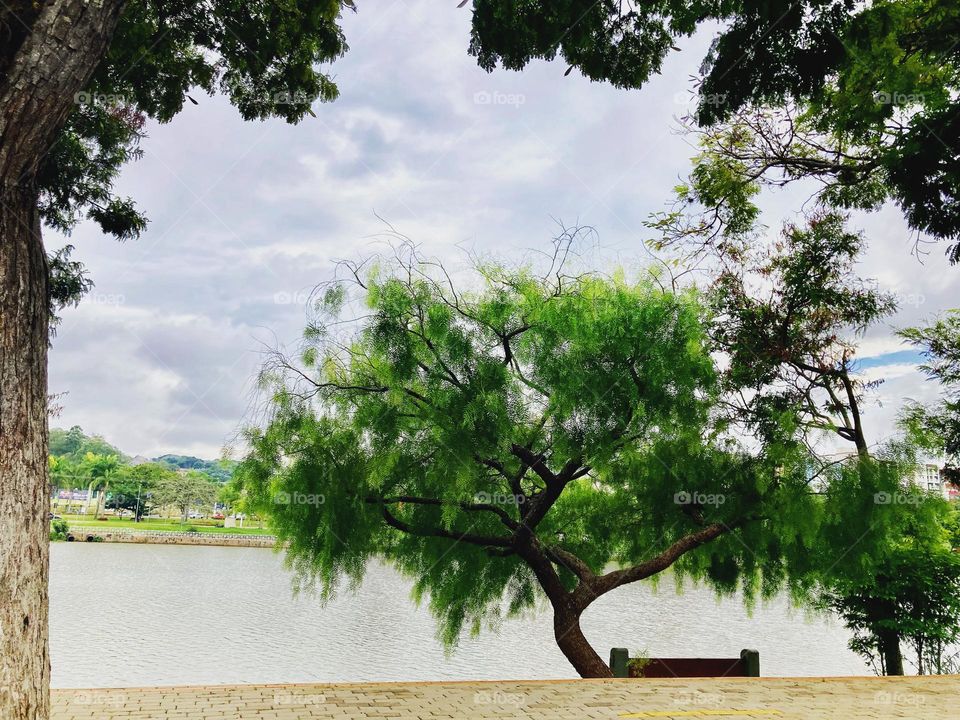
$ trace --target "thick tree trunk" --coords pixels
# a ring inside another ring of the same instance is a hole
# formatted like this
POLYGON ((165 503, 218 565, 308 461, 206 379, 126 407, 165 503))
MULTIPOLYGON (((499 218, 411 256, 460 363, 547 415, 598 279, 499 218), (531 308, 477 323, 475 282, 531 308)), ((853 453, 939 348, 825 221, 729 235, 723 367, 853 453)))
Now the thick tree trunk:
POLYGON ((899 634, 893 631, 885 630, 878 631, 879 649, 883 656, 884 664, 885 674, 891 676, 895 675, 900 676, 904 675, 904 667, 899 634))
POLYGON ((47 460, 47 378, 48 312, 46 259, 39 236, 40 228, 35 194, 25 187, 20 193, 6 193, 0 209, 0 717, 11 720, 46 718, 49 713, 49 660, 47 638, 48 509, 47 460))
POLYGON ((584 678, 607 678, 612 677, 612 671, 589 643, 581 630, 579 613, 564 610, 554 612, 554 629, 557 645, 580 676, 584 678))
POLYGON ((31 13, 16 19, 30 28, 16 34, 16 41, 0 45, 3 72, 0 76, 0 719, 5 720, 46 720, 49 716, 48 596, 47 591, 49 533, 48 529, 47 410, 46 369, 49 303, 46 258, 41 238, 36 173, 74 107, 74 95, 84 88, 106 52, 124 4, 122 0, 48 0, 33 4, 31 13))

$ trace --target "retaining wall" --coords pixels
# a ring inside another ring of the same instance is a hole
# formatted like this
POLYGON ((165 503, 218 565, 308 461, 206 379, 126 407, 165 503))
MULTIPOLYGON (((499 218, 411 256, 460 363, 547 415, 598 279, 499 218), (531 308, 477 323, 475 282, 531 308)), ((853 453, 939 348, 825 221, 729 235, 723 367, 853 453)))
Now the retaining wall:
POLYGON ((96 527, 76 527, 70 529, 66 540, 78 542, 91 542, 98 538, 105 542, 198 545, 248 547, 263 547, 272 548, 276 542, 276 538, 269 535, 254 535, 219 533, 184 532, 170 531, 146 531, 126 529, 111 529, 96 527))

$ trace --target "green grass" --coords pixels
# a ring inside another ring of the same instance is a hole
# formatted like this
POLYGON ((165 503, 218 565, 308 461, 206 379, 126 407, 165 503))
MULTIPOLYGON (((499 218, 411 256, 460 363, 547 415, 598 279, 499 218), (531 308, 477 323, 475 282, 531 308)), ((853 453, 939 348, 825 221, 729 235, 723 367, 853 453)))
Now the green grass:
POLYGON ((146 531, 171 531, 180 532, 184 531, 189 527, 201 533, 257 535, 271 535, 270 531, 266 528, 260 529, 255 526, 239 528, 227 528, 201 524, 206 521, 196 520, 191 520, 183 526, 176 520, 167 519, 159 520, 143 520, 138 523, 130 519, 119 519, 97 520, 90 518, 65 518, 72 528, 95 528, 103 530, 132 529, 146 531))

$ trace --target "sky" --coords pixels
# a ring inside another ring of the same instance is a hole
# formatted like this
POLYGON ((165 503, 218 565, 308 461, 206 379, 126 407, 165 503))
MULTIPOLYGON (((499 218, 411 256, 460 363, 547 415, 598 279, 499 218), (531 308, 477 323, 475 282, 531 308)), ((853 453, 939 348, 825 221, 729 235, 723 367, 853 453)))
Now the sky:
MULTIPOLYGON (((343 26, 351 50, 331 67, 342 96, 333 103, 313 105, 315 114, 294 127, 281 121, 243 122, 225 99, 198 94, 169 125, 149 124, 142 159, 125 168, 116 190, 135 199, 151 221, 141 239, 122 244, 102 235, 92 223, 82 223, 68 239, 46 231, 49 248, 72 242, 97 286, 77 308, 66 309, 50 354, 50 392, 61 394, 53 427, 79 426, 104 437, 130 455, 189 454, 215 458, 255 414, 255 376, 267 347, 294 347, 305 325, 307 297, 314 286, 332 277, 337 259, 358 259, 382 249, 386 222, 452 267, 464 266, 471 251, 510 259, 547 248, 561 226, 589 225, 594 231, 581 251, 602 270, 616 264, 639 269, 650 262, 644 243, 653 235, 642 223, 669 203, 672 188, 688 172, 694 151, 676 119, 692 107, 692 82, 713 34, 707 30, 686 41, 642 91, 624 91, 586 80, 560 62, 535 62, 522 72, 483 72, 468 54, 469 9, 433 0, 398 0, 346 14, 343 26)), ((901 309, 891 321, 871 329, 858 348, 865 376, 885 381, 871 394, 866 416, 875 443, 889 435, 904 397, 932 401, 936 388, 917 371, 918 357, 894 336, 895 328, 917 324, 959 304, 960 268, 952 268, 937 245, 922 259, 911 253, 913 240, 897 208, 852 218, 870 241, 859 272, 900 297, 901 309)), ((771 229, 798 217, 809 194, 792 189, 763 198, 771 229)))

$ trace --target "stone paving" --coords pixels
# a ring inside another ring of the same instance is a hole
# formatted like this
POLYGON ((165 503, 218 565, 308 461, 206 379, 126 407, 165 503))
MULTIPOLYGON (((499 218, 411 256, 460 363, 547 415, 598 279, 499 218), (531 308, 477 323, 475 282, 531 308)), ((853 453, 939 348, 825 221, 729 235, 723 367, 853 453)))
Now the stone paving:
POLYGON ((519 718, 577 720, 613 718, 770 718, 774 720, 806 720, 912 718, 925 720, 960 719, 960 676, 890 678, 757 678, 711 679, 525 681, 421 683, 258 685, 72 690, 53 690, 53 720, 294 720, 320 718, 343 720, 413 718, 422 720, 472 718, 519 718))

